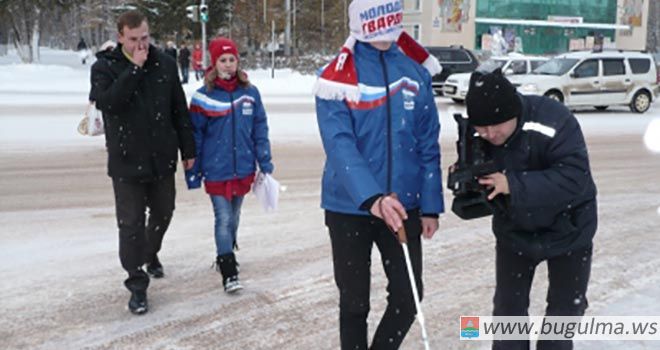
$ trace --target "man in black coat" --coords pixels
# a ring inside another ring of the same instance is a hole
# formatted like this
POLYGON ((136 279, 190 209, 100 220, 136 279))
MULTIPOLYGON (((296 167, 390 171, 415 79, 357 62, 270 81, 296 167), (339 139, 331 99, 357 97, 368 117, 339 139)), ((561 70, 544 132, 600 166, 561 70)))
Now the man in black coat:
POLYGON ((194 161, 195 145, 185 97, 179 79, 175 60, 149 45, 149 25, 144 15, 136 11, 128 11, 118 18, 119 45, 112 51, 101 53, 97 62, 92 66, 90 99, 96 101, 96 107, 103 112, 108 160, 108 172, 113 184, 119 233, 119 254, 122 265, 129 275, 124 284, 131 293, 128 309, 135 314, 145 313, 148 309, 146 292, 149 282, 147 272, 156 278, 164 276, 163 269, 157 255, 174 210, 175 194, 175 174, 179 149, 186 169, 191 168, 194 161), (146 208, 150 208, 147 220, 145 214, 146 208), (141 268, 146 262, 147 273, 141 268))
POLYGON ((191 54, 185 43, 183 43, 179 52, 178 60, 180 68, 182 79, 182 84, 187 84, 189 79, 190 59, 191 54))
POLYGON ((166 47, 164 49, 164 53, 165 53, 171 57, 176 61, 177 61, 177 55, 178 57, 177 50, 177 49, 174 43, 175 42, 169 41, 166 43, 166 47))
POLYGON ((77 50, 81 59, 83 65, 86 64, 86 61, 89 56, 88 47, 84 39, 80 37, 80 40, 77 45, 77 50))
MULTIPOLYGON (((501 171, 481 178, 478 182, 491 190, 488 200, 501 200, 502 206, 495 206, 492 228, 496 238, 496 288, 493 316, 528 316, 529 295, 536 266, 543 261, 547 261, 549 282, 546 316, 582 316, 588 305, 586 295, 591 266, 592 242, 597 226, 596 188, 591 173, 587 149, 578 121, 564 105, 546 97, 520 95, 499 69, 491 73, 474 72, 472 76, 466 102, 469 122, 487 143, 487 150, 501 171)), ((493 349, 529 349, 529 341, 494 341, 493 349)), ((572 349, 572 341, 539 341, 536 349, 572 349)))

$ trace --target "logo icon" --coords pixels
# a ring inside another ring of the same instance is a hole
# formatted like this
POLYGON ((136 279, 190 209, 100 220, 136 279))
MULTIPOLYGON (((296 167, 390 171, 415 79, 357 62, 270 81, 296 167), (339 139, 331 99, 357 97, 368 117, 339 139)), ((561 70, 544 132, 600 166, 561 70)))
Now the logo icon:
POLYGON ((403 95, 404 109, 407 110, 413 110, 415 107, 415 103, 414 99, 416 94, 408 89, 404 88, 403 89, 402 91, 403 95))
POLYGON ((460 338, 475 338, 479 337, 479 317, 460 316, 460 338))
POLYGON ((253 113, 253 107, 252 103, 248 102, 243 102, 242 107, 242 114, 245 116, 251 116, 253 113))

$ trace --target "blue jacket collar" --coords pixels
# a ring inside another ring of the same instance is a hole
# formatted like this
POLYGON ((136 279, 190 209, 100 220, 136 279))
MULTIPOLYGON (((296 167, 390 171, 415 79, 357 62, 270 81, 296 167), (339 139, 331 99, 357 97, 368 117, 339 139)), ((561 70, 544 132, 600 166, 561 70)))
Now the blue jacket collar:
POLYGON ((369 44, 370 43, 358 41, 355 46, 354 50, 356 55, 365 56, 369 58, 379 58, 380 53, 383 52, 387 56, 397 53, 400 50, 395 42, 393 42, 390 48, 386 51, 382 51, 369 44))

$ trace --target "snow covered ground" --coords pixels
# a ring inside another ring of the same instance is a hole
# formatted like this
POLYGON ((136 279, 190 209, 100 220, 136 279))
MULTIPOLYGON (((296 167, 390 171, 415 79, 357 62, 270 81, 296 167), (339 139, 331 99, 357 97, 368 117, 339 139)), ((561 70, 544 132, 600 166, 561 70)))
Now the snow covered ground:
MULTIPOLYGON (((239 239, 241 271, 247 289, 238 297, 225 296, 217 273, 209 268, 214 256, 210 202, 201 191, 187 191, 181 177, 178 181, 177 209, 161 255, 167 277, 153 282, 149 290, 151 309, 144 317, 134 317, 125 310, 128 295, 121 285, 124 275, 117 257, 117 242, 111 186, 105 172, 104 138, 79 136, 75 128, 85 109, 89 87, 89 66, 82 66, 74 52, 42 50, 44 65, 19 65, 15 55, 0 57, 0 276, 0 336, 4 348, 97 348, 338 349, 337 294, 333 281, 329 241, 318 206, 323 158, 310 91, 315 78, 278 70, 274 81, 267 71, 250 71, 251 80, 260 88, 269 115, 276 176, 286 187, 278 213, 264 214, 250 195, 244 206, 239 239)), ((647 126, 660 116, 660 104, 656 103, 648 113, 639 116, 622 107, 603 112, 583 111, 576 113, 586 134, 599 193, 600 225, 596 240, 588 313, 595 315, 660 315, 660 241, 657 237, 660 220, 660 156, 645 149, 643 138, 647 126)), ((489 315, 494 284, 492 233, 487 219, 463 222, 452 214, 445 214, 436 238, 425 242, 425 297, 423 305, 433 349, 488 349, 490 344, 458 341, 459 315, 489 315)), ((444 168, 454 160, 455 127, 450 115, 465 109, 439 97, 444 168)), ((385 280, 379 264, 373 263, 371 331, 384 308, 385 280)), ((655 343, 580 342, 575 349, 657 349, 655 343)), ((545 268, 540 266, 534 286, 530 314, 541 315, 544 308, 545 268)), ((415 323, 402 349, 421 349, 419 329, 415 323)), ((200 84, 193 82, 185 87, 189 96, 200 84)))

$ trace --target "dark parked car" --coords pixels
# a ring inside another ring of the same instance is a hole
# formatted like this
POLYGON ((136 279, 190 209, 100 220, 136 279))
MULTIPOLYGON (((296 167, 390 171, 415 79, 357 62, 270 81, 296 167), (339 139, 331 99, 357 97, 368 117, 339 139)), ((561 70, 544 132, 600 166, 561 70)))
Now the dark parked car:
POLYGON ((441 73, 433 77, 432 82, 434 92, 438 95, 442 95, 442 89, 445 81, 449 75, 457 73, 467 73, 472 72, 478 67, 479 62, 477 58, 471 51, 460 46, 452 46, 448 47, 427 47, 427 50, 438 59, 443 69, 441 73))

